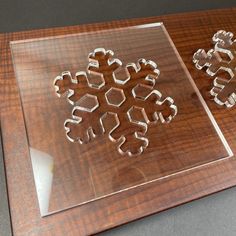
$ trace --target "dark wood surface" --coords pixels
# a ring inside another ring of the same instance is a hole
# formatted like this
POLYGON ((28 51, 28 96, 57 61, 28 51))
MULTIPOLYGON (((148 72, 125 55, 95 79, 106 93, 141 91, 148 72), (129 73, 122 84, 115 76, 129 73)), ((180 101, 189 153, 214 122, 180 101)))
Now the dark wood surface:
MULTIPOLYGON (((229 9, 197 13, 193 13, 116 22, 103 24, 80 26, 5 34, 0 35, 2 57, 0 70, 1 86, 1 113, 6 170, 8 182, 9 196, 13 228, 13 232, 17 235, 24 235, 30 233, 34 235, 48 235, 52 234, 61 235, 67 234, 72 235, 79 235, 92 234, 136 219, 198 198, 229 187, 236 184, 235 161, 234 157, 229 159, 202 167, 131 190, 78 207, 44 218, 40 218, 34 185, 23 118, 18 91, 12 65, 9 47, 9 41, 74 33, 83 32, 154 22, 163 21, 173 41, 196 83, 205 98, 207 98, 206 90, 211 82, 203 72, 196 71, 192 62, 192 55, 199 48, 211 48, 210 39, 215 32, 220 29, 236 32, 235 19, 236 9, 229 9)), ((235 109, 227 110, 218 108, 212 101, 206 100, 234 153, 236 146, 233 135, 236 129, 234 117, 235 109)))

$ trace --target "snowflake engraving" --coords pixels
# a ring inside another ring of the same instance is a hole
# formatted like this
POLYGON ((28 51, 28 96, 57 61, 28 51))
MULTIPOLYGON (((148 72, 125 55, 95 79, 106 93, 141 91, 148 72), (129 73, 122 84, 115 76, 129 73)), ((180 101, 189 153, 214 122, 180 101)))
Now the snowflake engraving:
POLYGON ((148 128, 152 125, 157 125, 158 122, 163 124, 171 122, 177 113, 177 108, 172 97, 167 97, 163 98, 162 93, 155 88, 156 80, 158 79, 160 72, 157 68, 157 65, 152 61, 143 59, 139 59, 137 63, 130 63, 122 67, 122 63, 119 59, 113 58, 114 54, 113 51, 102 48, 98 48, 88 55, 88 66, 86 71, 79 71, 73 77, 68 70, 56 77, 54 81, 55 93, 60 97, 66 97, 67 101, 73 106, 71 118, 65 120, 64 125, 67 138, 72 142, 77 142, 81 144, 88 143, 93 139, 101 135, 107 134, 109 139, 117 145, 117 149, 120 154, 126 154, 129 156, 139 155, 148 147, 149 141, 146 135, 148 128))
POLYGON ((206 72, 212 77, 214 77, 213 83, 213 87, 210 91, 210 94, 214 97, 214 101, 221 106, 232 107, 235 105, 236 101, 236 44, 236 40, 233 40, 233 33, 220 30, 214 35, 212 39, 214 44, 214 49, 210 49, 207 53, 204 49, 200 49, 193 55, 193 61, 197 69, 201 70, 205 67, 207 68, 206 72))

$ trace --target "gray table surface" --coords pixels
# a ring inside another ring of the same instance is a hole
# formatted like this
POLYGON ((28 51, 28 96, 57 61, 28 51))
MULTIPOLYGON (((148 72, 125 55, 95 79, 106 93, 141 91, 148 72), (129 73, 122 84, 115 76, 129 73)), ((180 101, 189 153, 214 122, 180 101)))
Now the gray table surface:
MULTIPOLYGON (((138 0, 134 1, 128 0, 83 0, 39 0, 35 1, 31 0, 18 0, 13 1, 9 0, 0 0, 0 32, 8 32, 50 27, 74 25, 87 23, 108 21, 112 20, 161 15, 165 14, 219 8, 236 7, 236 0, 200 0, 196 1, 184 0, 138 0)), ((106 236, 126 235, 145 236, 154 236, 158 235, 165 236, 171 235, 180 236, 188 235, 195 236, 201 235, 208 236, 230 236, 236 235, 236 187, 204 198, 166 211, 105 232, 100 234, 106 236)), ((10 228, 8 220, 9 216, 7 209, 7 203, 5 193, 5 178, 4 169, 2 163, 2 156, 0 153, 0 236, 10 235, 10 228)))
MULTIPOLYGON (((1 134, 0 137, 0 236, 11 235, 11 225, 10 218, 8 201, 7 194, 7 189, 5 177, 5 172, 3 156, 2 143, 1 134)), ((0 128, 0 133, 1 131, 1 126, 0 128)))

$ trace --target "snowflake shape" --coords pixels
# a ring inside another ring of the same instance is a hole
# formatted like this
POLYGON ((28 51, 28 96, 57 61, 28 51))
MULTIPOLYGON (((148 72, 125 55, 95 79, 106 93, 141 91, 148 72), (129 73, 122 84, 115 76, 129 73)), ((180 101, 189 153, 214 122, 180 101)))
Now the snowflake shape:
POLYGON ((114 54, 113 51, 102 48, 98 48, 88 55, 89 64, 86 71, 78 71, 73 78, 69 71, 62 72, 62 74, 56 77, 54 81, 54 85, 57 96, 62 97, 66 97, 67 101, 73 106, 72 111, 72 117, 65 120, 64 126, 67 138, 72 142, 77 142, 81 144, 88 143, 93 139, 101 135, 107 134, 110 140, 115 143, 120 154, 125 154, 132 156, 141 154, 149 144, 149 139, 145 136, 150 125, 156 125, 158 121, 161 123, 170 123, 177 113, 177 108, 172 97, 167 97, 163 98, 161 92, 154 88, 160 72, 157 68, 157 65, 152 61, 143 59, 139 59, 137 63, 129 63, 124 67, 119 59, 113 58, 114 54))
POLYGON ((210 49, 207 53, 204 49, 200 49, 193 55, 193 61, 197 69, 201 70, 205 67, 207 68, 206 72, 212 77, 214 77, 213 83, 213 87, 210 91, 210 94, 214 97, 214 101, 221 106, 232 107, 235 105, 236 101, 236 68, 236 40, 233 40, 233 33, 221 30, 214 34, 212 39, 214 44, 215 44, 214 49, 210 49))

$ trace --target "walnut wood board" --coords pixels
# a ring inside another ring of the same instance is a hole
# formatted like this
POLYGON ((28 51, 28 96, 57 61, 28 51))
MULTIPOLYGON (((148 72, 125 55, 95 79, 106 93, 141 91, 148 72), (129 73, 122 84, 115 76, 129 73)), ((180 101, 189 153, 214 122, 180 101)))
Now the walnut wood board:
POLYGON ((206 91, 211 82, 205 73, 196 70, 192 62, 192 55, 199 48, 211 48, 210 39, 217 30, 222 29, 236 33, 235 9, 228 9, 203 12, 183 14, 113 22, 89 25, 21 32, 0 35, 1 45, 1 69, 0 73, 1 83, 1 116, 3 141, 9 198, 13 230, 14 235, 24 235, 30 233, 34 235, 62 235, 66 234, 73 235, 84 235, 93 234, 131 221, 210 194, 232 186, 236 185, 235 161, 234 157, 197 168, 133 189, 55 214, 44 218, 40 217, 32 170, 29 156, 27 139, 19 94, 14 73, 9 43, 11 41, 70 34, 122 27, 154 22, 163 22, 183 60, 206 101, 233 152, 235 152, 236 144, 233 135, 236 128, 234 115, 235 109, 228 109, 220 108, 208 99, 206 91))

